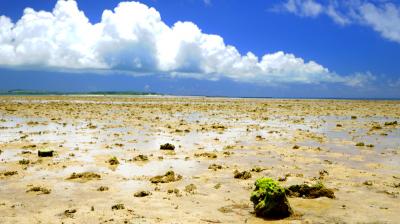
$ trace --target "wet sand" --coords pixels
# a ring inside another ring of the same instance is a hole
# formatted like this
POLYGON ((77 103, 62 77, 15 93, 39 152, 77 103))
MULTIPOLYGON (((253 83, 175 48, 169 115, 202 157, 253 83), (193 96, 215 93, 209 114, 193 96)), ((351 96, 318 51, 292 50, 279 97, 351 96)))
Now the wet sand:
POLYGON ((400 217, 400 101, 313 100, 237 99, 191 97, 149 97, 41 96, 7 96, 0 99, 0 223, 262 223, 266 222, 287 223, 399 223, 400 217), (279 179, 282 186, 295 184, 323 182, 325 186, 334 189, 336 199, 322 197, 316 199, 288 198, 296 214, 292 217, 281 220, 265 220, 255 217, 249 197, 256 179, 264 176, 279 179), (163 175, 170 169, 182 177, 168 183, 152 183, 151 179, 157 175, 163 175), (234 179, 234 170, 251 172, 251 179, 234 179), (54 157, 38 157, 37 150, 47 148, 55 151, 54 157), (72 173, 91 172, 99 176, 71 178, 72 173), (160 150, 160 144, 172 143, 176 150, 160 150), (111 165, 109 160, 115 156, 119 164, 111 165), (147 195, 134 193, 145 191, 147 195))

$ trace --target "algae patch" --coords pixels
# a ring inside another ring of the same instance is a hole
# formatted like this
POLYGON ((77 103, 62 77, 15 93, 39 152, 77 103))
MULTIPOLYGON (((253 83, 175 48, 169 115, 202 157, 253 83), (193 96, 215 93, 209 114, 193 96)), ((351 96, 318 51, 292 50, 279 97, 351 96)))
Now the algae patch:
POLYGON ((293 212, 285 193, 285 189, 279 185, 279 183, 269 178, 264 177, 256 180, 255 184, 255 188, 251 194, 250 200, 253 202, 255 213, 257 216, 267 218, 282 218, 289 217, 293 212))

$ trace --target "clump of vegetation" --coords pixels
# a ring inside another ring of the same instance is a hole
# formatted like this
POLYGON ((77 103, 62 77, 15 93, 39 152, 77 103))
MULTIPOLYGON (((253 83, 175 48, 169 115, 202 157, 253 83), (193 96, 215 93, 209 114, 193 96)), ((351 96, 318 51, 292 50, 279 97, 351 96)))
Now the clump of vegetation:
POLYGON ((319 182, 314 185, 311 186, 306 184, 297 185, 293 185, 285 189, 288 196, 295 197, 301 197, 310 199, 322 197, 327 197, 332 199, 335 198, 334 191, 331 189, 326 188, 322 182, 319 182))
POLYGON ((54 150, 48 149, 42 149, 38 150, 38 156, 41 157, 51 157, 53 156, 54 150))
POLYGON ((251 194, 250 200, 252 201, 254 206, 255 214, 260 217, 271 218, 282 218, 289 217, 293 212, 293 211, 286 197, 285 189, 279 185, 279 183, 269 178, 264 177, 256 180, 255 184, 255 188, 251 194))
POLYGON ((30 160, 26 159, 23 159, 18 162, 20 165, 29 165, 30 164, 30 160))
POLYGON ((132 159, 135 161, 148 161, 148 159, 149 161, 148 156, 140 154, 140 155, 137 156, 132 159))
POLYGON ((385 122, 384 125, 387 126, 393 126, 398 124, 398 122, 396 121, 393 121, 389 122, 385 122))
POLYGON ((383 128, 379 125, 375 125, 371 127, 370 131, 379 130, 380 130, 383 128))
POLYGON ((117 204, 115 205, 114 205, 111 207, 113 211, 114 210, 120 210, 125 209, 125 208, 124 204, 117 204))
POLYGON ((182 176, 180 175, 176 175, 174 171, 169 171, 164 174, 166 175, 161 175, 155 176, 151 178, 150 179, 151 183, 167 183, 181 180, 182 178, 182 176))
POLYGON ((353 120, 358 118, 356 117, 358 116, 351 116, 351 120, 352 118, 353 120))
POLYGON ((93 172, 89 172, 75 173, 76 172, 72 173, 70 177, 67 178, 67 180, 71 180, 78 179, 84 180, 86 181, 95 179, 99 179, 102 177, 98 174, 93 172))
POLYGON ((115 157, 110 158, 108 161, 109 164, 112 165, 116 165, 120 164, 119 160, 114 156, 115 157))
POLYGON ((180 192, 179 194, 179 189, 177 188, 173 189, 168 189, 167 193, 170 194, 174 193, 176 196, 181 196, 180 192))
POLYGON ((222 166, 217 164, 213 164, 209 165, 208 169, 213 169, 211 170, 217 171, 218 169, 222 169, 222 166))
POLYGON ((188 193, 194 194, 197 189, 196 185, 192 184, 188 184, 190 185, 185 186, 185 191, 188 193))
POLYGON ((30 188, 25 192, 35 192, 39 194, 49 194, 51 193, 51 189, 50 189, 43 187, 37 186, 35 186, 30 188))
POLYGON ((149 191, 139 191, 135 193, 134 196, 135 197, 145 197, 151 195, 151 192, 149 191))
POLYGON ((248 171, 243 171, 241 172, 237 170, 235 170, 234 173, 234 178, 239 179, 248 179, 252 177, 251 173, 248 171))
POLYGON ((96 190, 98 191, 102 191, 100 192, 107 191, 109 190, 109 187, 105 186, 101 186, 96 190))
POLYGON ((160 145, 160 150, 175 150, 175 146, 174 145, 169 143, 165 143, 165 144, 160 145))
POLYGON ((261 172, 266 169, 258 166, 256 166, 252 168, 251 171, 254 172, 261 172))
POLYGON ((365 145, 365 143, 361 142, 359 142, 355 144, 355 146, 360 147, 366 146, 365 145))
POLYGON ((208 158, 213 159, 217 158, 217 154, 213 153, 206 152, 202 153, 197 153, 193 155, 196 157, 204 157, 208 158))

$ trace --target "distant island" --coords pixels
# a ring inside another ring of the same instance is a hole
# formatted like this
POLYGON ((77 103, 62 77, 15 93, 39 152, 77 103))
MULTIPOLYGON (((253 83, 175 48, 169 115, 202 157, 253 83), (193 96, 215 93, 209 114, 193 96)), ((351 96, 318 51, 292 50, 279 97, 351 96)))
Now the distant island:
POLYGON ((99 91, 79 92, 71 92, 51 91, 47 91, 27 90, 20 90, 18 89, 16 90, 0 91, 0 95, 164 95, 159 93, 151 92, 129 91, 99 91))

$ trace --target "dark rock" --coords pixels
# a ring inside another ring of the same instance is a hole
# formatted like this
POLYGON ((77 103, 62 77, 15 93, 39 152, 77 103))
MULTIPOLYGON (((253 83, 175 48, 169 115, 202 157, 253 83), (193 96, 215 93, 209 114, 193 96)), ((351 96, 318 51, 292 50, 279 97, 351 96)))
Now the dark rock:
POLYGON ((177 181, 181 179, 183 177, 180 175, 175 175, 174 171, 169 171, 164 175, 160 175, 150 178, 151 183, 167 183, 177 181))
POLYGON ((175 148, 175 146, 174 145, 169 143, 164 143, 166 144, 160 145, 160 150, 174 150, 175 148))
POLYGON ((248 171, 244 171, 240 172, 237 170, 235 170, 234 173, 234 178, 239 179, 248 179, 252 177, 251 173, 248 171))
POLYGON ((42 149, 38 150, 38 156, 41 157, 52 157, 54 152, 53 150, 47 149, 42 149))

